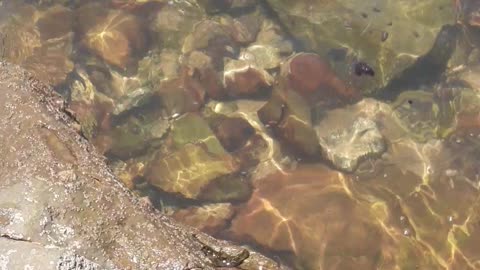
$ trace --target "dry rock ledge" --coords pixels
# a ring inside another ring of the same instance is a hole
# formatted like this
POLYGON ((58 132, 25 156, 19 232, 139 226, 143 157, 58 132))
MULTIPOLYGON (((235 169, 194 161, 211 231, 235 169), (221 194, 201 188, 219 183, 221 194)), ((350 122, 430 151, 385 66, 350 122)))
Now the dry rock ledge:
MULTIPOLYGON (((64 102, 52 89, 39 82, 21 68, 2 62, 0 66, 0 269, 168 269, 213 269, 217 266, 201 250, 205 245, 215 250, 222 249, 225 254, 240 254, 243 248, 234 246, 224 241, 217 240, 188 227, 177 224, 139 200, 118 182, 105 164, 104 159, 92 146, 75 131, 75 123, 66 112, 64 102)), ((237 269, 288 269, 257 253, 250 251, 250 255, 237 269)))

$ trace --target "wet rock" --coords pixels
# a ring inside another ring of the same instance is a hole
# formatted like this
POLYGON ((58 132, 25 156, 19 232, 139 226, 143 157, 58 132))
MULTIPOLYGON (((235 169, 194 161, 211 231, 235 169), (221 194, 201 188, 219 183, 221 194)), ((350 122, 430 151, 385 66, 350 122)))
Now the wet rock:
POLYGON ((459 21, 467 25, 474 27, 480 27, 480 5, 477 1, 469 0, 460 0, 455 2, 455 6, 457 14, 457 21, 459 21))
POLYGON ((180 148, 189 143, 202 142, 206 144, 208 151, 217 154, 221 154, 226 153, 220 142, 215 136, 209 125, 207 121, 198 114, 193 113, 189 113, 180 117, 174 121, 172 126, 171 137, 173 142, 173 146, 177 149, 182 149, 180 148))
POLYGON ((229 203, 219 203, 215 204, 209 204, 199 207, 191 207, 184 209, 179 210, 175 212, 172 216, 175 220, 184 224, 187 224, 200 230, 211 235, 214 235, 226 227, 228 221, 233 217, 234 213, 233 206, 229 203))
POLYGON ((257 188, 249 201, 239 212, 234 219, 230 231, 234 237, 252 239, 255 243, 273 250, 286 252, 297 255, 297 263, 309 269, 319 269, 325 267, 333 270, 340 259, 346 262, 351 260, 355 261, 361 258, 367 261, 367 265, 374 266, 378 263, 374 257, 381 253, 382 235, 379 225, 368 218, 371 214, 349 197, 341 182, 342 174, 322 166, 303 166, 293 170, 274 173, 259 181, 257 188))
POLYGON ((319 154, 320 149, 318 143, 318 138, 312 126, 311 112, 310 107, 304 99, 294 91, 275 89, 270 99, 263 107, 258 110, 258 116, 263 124, 272 129, 273 133, 277 136, 284 142, 286 147, 301 155, 312 156, 319 154))
POLYGON ((330 67, 328 63, 321 59, 319 55, 306 53, 301 53, 291 57, 282 67, 281 75, 285 82, 285 86, 303 96, 310 102, 316 102, 320 100, 331 102, 334 100, 347 101, 347 102, 358 99, 361 94, 356 90, 351 88, 341 81, 330 67))
POLYGON ((352 124, 354 125, 343 130, 328 130, 326 127, 322 127, 320 122, 320 127, 316 129, 319 136, 319 142, 322 147, 324 156, 334 164, 334 166, 341 170, 344 170, 348 172, 353 172, 362 160, 368 158, 378 156, 386 150, 386 144, 382 135, 379 131, 375 122, 365 118, 359 118, 352 124), (331 133, 328 135, 322 137, 323 133, 331 133))
POLYGON ((54 86, 58 86, 64 83, 69 73, 73 71, 74 65, 70 58, 72 40, 72 36, 66 38, 66 40, 60 42, 59 47, 55 48, 56 44, 50 48, 44 47, 36 49, 33 55, 27 58, 22 65, 25 68, 36 75, 39 79, 48 84, 54 86))
POLYGON ((54 5, 41 14, 40 18, 37 20, 36 25, 40 34, 41 40, 47 40, 55 38, 63 37, 69 33, 73 30, 73 18, 74 18, 72 10, 62 5, 54 5))
MULTIPOLYGON (((187 226, 180 226, 154 209, 149 208, 117 181, 96 150, 73 129, 76 124, 64 111, 63 100, 50 88, 41 83, 24 70, 6 63, 0 63, 0 142, 8 147, 0 147, 0 175, 0 261, 9 260, 13 269, 26 269, 30 267, 42 269, 56 269, 58 260, 63 261, 61 265, 70 266, 74 264, 91 267, 97 264, 99 269, 183 269, 187 265, 213 270, 202 251, 202 244, 191 235, 195 234, 210 246, 235 254, 242 249, 223 241, 218 241, 187 226), (56 136, 55 151, 51 149, 50 135, 56 136), (57 151, 67 149, 73 159, 57 151), (72 251, 65 254, 64 250, 72 251)), ((251 250, 249 258, 242 263, 243 269, 280 269, 275 262, 251 250)))
POLYGON ((82 44, 93 53, 104 59, 108 63, 122 69, 126 68, 131 58, 135 54, 142 53, 146 45, 145 31, 140 21, 134 16, 120 12, 111 12, 97 24, 86 30, 85 36, 82 37, 82 44))
POLYGON ((294 36, 303 42, 307 50, 312 50, 319 54, 323 59, 327 59, 328 52, 332 49, 345 48, 348 52, 346 61, 339 61, 334 64, 341 80, 352 83, 354 87, 366 92, 382 88, 387 85, 389 81, 415 62, 419 56, 425 55, 432 47, 443 25, 450 23, 454 20, 454 13, 449 7, 452 1, 446 0, 422 0, 420 6, 411 6, 408 1, 383 1, 373 6, 381 12, 372 11, 372 3, 351 1, 352 0, 321 1, 315 4, 310 1, 267 0, 269 4, 276 12, 282 21, 294 36), (357 78, 351 76, 351 65, 355 59, 365 61, 376 71, 375 77, 365 77, 357 78), (383 31, 389 31, 389 38, 384 42, 380 41, 383 31))
POLYGON ((159 10, 152 21, 150 28, 154 33, 153 36, 154 43, 160 48, 167 48, 177 50, 183 46, 186 37, 192 30, 195 24, 204 18, 205 14, 204 10, 197 5, 192 4, 188 1, 171 1, 159 10))
POLYGON ((213 65, 212 58, 204 53, 199 51, 192 51, 187 57, 186 61, 189 68, 193 71, 194 75, 205 89, 206 92, 210 98, 218 99, 222 99, 227 97, 227 93, 220 78, 219 71, 218 73, 213 65))
POLYGON ((226 152, 206 121, 200 115, 189 113, 177 119, 173 124, 169 139, 173 143, 169 153, 158 152, 146 170, 145 176, 152 185, 166 192, 177 193, 188 199, 202 199, 212 201, 240 200, 249 196, 251 189, 249 183, 242 180, 238 174, 239 164, 233 156, 226 152))
POLYGON ((152 185, 166 192, 181 194, 184 197, 190 199, 200 199, 204 190, 216 180, 234 173, 238 169, 232 157, 227 154, 220 155, 208 151, 206 144, 200 142, 195 144, 186 144, 179 150, 168 155, 158 154, 147 168, 145 176, 152 185))
POLYGON ((237 9, 243 9, 254 6, 257 4, 255 0, 199 0, 199 4, 203 6, 207 13, 211 14, 215 13, 231 11, 235 11, 237 9))
POLYGON ((69 83, 70 94, 69 103, 69 109, 74 113, 76 121, 80 124, 82 134, 87 138, 92 139, 97 134, 100 129, 108 129, 110 125, 110 113, 113 109, 113 101, 107 97, 98 92, 89 77, 85 70, 79 67, 74 72, 75 79, 72 79, 69 83))
POLYGON ((212 62, 216 68, 221 68, 223 65, 224 57, 235 58, 238 53, 238 45, 236 44, 226 26, 223 25, 219 22, 212 20, 203 20, 196 24, 192 32, 186 37, 181 51, 185 54, 197 50, 202 50, 212 58, 212 62))
POLYGON ((153 111, 149 112, 141 112, 145 115, 131 115, 127 117, 127 119, 117 125, 111 130, 107 131, 101 134, 110 138, 111 142, 107 150, 107 155, 113 156, 124 159, 141 154, 157 141, 163 138, 163 137, 167 132, 169 128, 168 120, 160 118, 158 112, 153 111))
POLYGON ((171 80, 161 82, 160 85, 155 86, 155 95, 159 97, 162 108, 169 117, 178 117, 178 116, 188 112, 197 112, 204 104, 206 96, 206 90, 196 77, 195 78, 188 67, 183 67, 179 77, 171 80))
POLYGON ((231 60, 226 63, 224 73, 224 81, 225 87, 229 95, 236 97, 243 96, 249 96, 261 94, 263 92, 273 85, 274 79, 268 72, 256 66, 254 62, 238 60, 231 60))
POLYGON ((401 127, 413 138, 420 142, 424 142, 438 137, 436 131, 438 127, 438 113, 439 111, 438 106, 435 102, 432 94, 424 91, 404 91, 392 105, 393 114, 399 125, 401 127))
POLYGON ((275 48, 278 52, 280 54, 284 56, 288 56, 292 54, 294 50, 293 47, 292 41, 288 38, 286 34, 279 25, 271 20, 265 19, 263 23, 260 31, 257 36, 257 38, 253 45, 257 45, 275 48))
POLYGON ((142 83, 153 86, 159 84, 164 80, 170 80, 179 77, 180 73, 179 53, 175 50, 169 49, 165 49, 160 51, 156 50, 149 51, 143 59, 139 61, 138 68, 138 76, 142 83))
POLYGON ((1 44, 3 58, 15 64, 20 64, 33 54, 34 50, 42 46, 42 42, 39 34, 35 30, 33 18, 36 11, 34 7, 30 5, 22 5, 13 7, 10 9, 5 8, 5 12, 10 12, 16 15, 13 16, 7 13, 2 17, 1 34, 2 46, 1 44))
POLYGON ((235 18, 226 17, 226 16, 222 18, 222 23, 226 25, 231 30, 231 34, 233 39, 236 43, 243 44, 248 44, 254 42, 256 39, 257 35, 261 28, 263 20, 262 13, 258 10, 246 14, 235 18))
POLYGON ((110 167, 117 178, 128 188, 133 190, 135 187, 135 180, 140 177, 142 177, 144 173, 145 165, 143 162, 134 160, 135 159, 131 159, 126 162, 120 161, 115 162, 112 164, 110 164, 110 167))
POLYGON ((255 131, 253 127, 244 119, 239 117, 231 118, 221 115, 217 115, 219 116, 214 116, 209 119, 209 123, 212 130, 224 148, 229 152, 234 152, 244 146, 250 138, 254 135, 255 131))
POLYGON ((260 68, 267 70, 271 70, 276 68, 280 66, 280 63, 284 60, 282 57, 279 49, 275 47, 268 45, 252 45, 247 48, 240 53, 239 59, 253 63, 260 68))
POLYGON ((123 10, 134 12, 151 11, 159 8, 166 2, 163 0, 112 0, 111 3, 112 7, 123 10))

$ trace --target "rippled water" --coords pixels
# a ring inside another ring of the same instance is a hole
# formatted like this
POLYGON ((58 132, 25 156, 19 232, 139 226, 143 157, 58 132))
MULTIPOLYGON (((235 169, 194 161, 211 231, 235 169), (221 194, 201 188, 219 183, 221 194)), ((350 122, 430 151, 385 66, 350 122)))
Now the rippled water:
POLYGON ((5 59, 23 66, 64 95, 82 127, 82 134, 107 156, 111 167, 123 183, 168 215, 218 237, 247 245, 298 269, 480 269, 480 196, 480 2, 473 0, 387 0, 381 1, 327 0, 225 0, 181 1, 145 0, 75 1, 71 0, 17 1, 0 1, 1 56, 5 59))

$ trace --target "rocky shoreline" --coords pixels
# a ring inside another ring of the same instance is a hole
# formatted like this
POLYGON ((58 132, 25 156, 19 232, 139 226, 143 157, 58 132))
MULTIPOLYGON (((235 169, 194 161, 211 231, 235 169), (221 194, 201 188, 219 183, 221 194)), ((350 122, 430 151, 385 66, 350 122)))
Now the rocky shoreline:
POLYGON ((116 179, 106 165, 103 158, 77 131, 78 125, 66 112, 63 99, 50 88, 36 80, 29 73, 14 65, 2 62, 0 66, 0 183, 0 269, 202 269, 215 269, 230 264, 213 259, 212 252, 217 252, 234 265, 240 264, 242 269, 288 269, 254 251, 248 251, 248 258, 244 259, 246 252, 243 247, 234 246, 227 242, 214 239, 194 229, 176 223, 136 197, 116 179))

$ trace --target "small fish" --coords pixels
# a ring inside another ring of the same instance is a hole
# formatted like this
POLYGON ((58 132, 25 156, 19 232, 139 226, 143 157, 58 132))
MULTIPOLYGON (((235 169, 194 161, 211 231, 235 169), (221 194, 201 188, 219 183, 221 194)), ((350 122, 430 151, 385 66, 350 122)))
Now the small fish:
POLYGON ((356 62, 354 65, 354 71, 357 76, 368 75, 373 77, 375 74, 374 70, 369 65, 364 62, 356 62))

